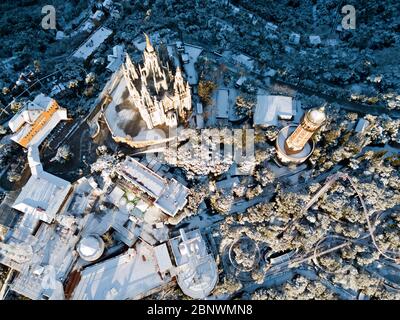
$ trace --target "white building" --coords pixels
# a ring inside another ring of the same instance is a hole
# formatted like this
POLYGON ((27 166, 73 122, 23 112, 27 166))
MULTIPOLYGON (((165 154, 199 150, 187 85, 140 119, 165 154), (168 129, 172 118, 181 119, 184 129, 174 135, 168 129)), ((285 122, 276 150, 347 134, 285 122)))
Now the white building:
POLYGON ((310 35, 309 38, 310 44, 314 45, 318 45, 322 43, 321 42, 320 36, 310 35))
POLYGON ((103 0, 102 7, 109 11, 110 10, 112 9, 113 4, 113 0, 105 0, 104 2, 103 0))
POLYGON ((294 102, 292 97, 285 96, 265 95, 257 95, 257 103, 255 111, 253 120, 255 125, 266 126, 278 126, 278 119, 286 120, 290 120, 294 116, 296 112, 294 102))
POLYGON ((31 177, 22 189, 19 195, 13 204, 13 208, 31 217, 36 220, 41 220, 48 223, 52 222, 63 204, 71 189, 71 183, 48 173, 44 171, 40 160, 38 147, 48 135, 57 125, 60 121, 68 119, 66 109, 60 108, 55 100, 40 94, 33 101, 28 103, 24 108, 11 119, 9 123, 11 130, 15 132, 11 139, 24 147, 28 148, 28 163, 31 170, 31 177))
POLYGON ((140 242, 135 249, 129 249, 126 253, 86 268, 81 273, 81 278, 79 283, 75 289, 72 296, 72 300, 115 300, 138 299, 142 298, 150 294, 154 291, 160 289, 171 281, 171 276, 165 274, 168 268, 172 264, 169 260, 169 254, 162 248, 155 249, 144 242, 140 242))
POLYGON ((14 133, 11 138, 14 141, 26 148, 35 145, 39 146, 48 135, 58 124, 61 120, 68 120, 67 110, 59 107, 59 106, 55 100, 40 93, 32 102, 29 102, 16 114, 13 117, 9 122, 9 127, 14 133))
POLYGON ((253 70, 254 66, 254 60, 248 56, 243 54, 239 54, 237 55, 232 55, 232 57, 233 61, 245 67, 250 70, 253 70))
POLYGON ((98 24, 104 19, 105 15, 103 11, 99 10, 97 10, 91 17, 91 18, 94 22, 94 23, 98 24))
POLYGON ((291 44, 298 45, 300 42, 300 35, 296 33, 292 33, 289 37, 289 43, 291 44))
POLYGON ((123 45, 118 45, 113 47, 113 53, 112 55, 108 55, 107 59, 109 63, 106 68, 111 71, 114 72, 118 70, 122 64, 123 63, 125 54, 123 45))
POLYGON ((265 30, 272 31, 276 31, 278 28, 278 26, 270 22, 267 22, 265 28, 267 29, 265 30))
POLYGON ((227 119, 229 115, 229 90, 225 89, 221 89, 217 91, 216 108, 216 117, 219 118, 223 119, 227 119))
POLYGON ((187 233, 182 229, 180 229, 180 236, 170 240, 170 244, 177 267, 176 270, 178 284, 185 294, 195 299, 203 299, 207 297, 214 288, 218 280, 218 271, 216 263, 213 256, 207 252, 207 246, 198 229, 187 233))
POLYGON ((91 56, 96 49, 112 34, 112 30, 104 27, 101 27, 88 38, 86 42, 75 51, 73 55, 74 58, 86 60, 89 56, 91 56))
POLYGON ((247 79, 246 77, 242 76, 237 80, 237 82, 235 84, 236 87, 239 88, 240 88, 247 79))
POLYGON ((90 20, 87 20, 84 24, 81 29, 84 32, 91 33, 96 27, 94 23, 90 20))
POLYGON ((360 118, 356 126, 355 131, 357 133, 363 133, 368 127, 370 123, 369 122, 369 121, 363 118, 360 118))
POLYGON ((31 215, 44 222, 51 223, 62 206, 71 189, 71 185, 69 182, 43 171, 37 175, 33 174, 23 188, 21 192, 13 204, 13 208, 25 214, 31 215))
POLYGON ((117 167, 116 171, 119 175, 122 178, 134 187, 137 188, 149 196, 154 201, 154 205, 170 216, 175 216, 177 212, 183 209, 187 202, 188 189, 174 179, 168 180, 160 176, 133 158, 127 157, 126 160, 117 167))
POLYGON ((201 102, 198 102, 196 105, 196 113, 199 114, 203 114, 203 106, 201 102))
POLYGON ((152 45, 148 36, 146 34, 146 46, 143 55, 143 65, 134 65, 127 54, 126 59, 124 64, 122 64, 122 71, 131 97, 142 118, 146 123, 148 130, 164 124, 170 127, 176 127, 180 119, 186 119, 186 115, 191 109, 191 95, 189 83, 184 80, 181 70, 178 66, 174 75, 168 64, 166 66, 162 65, 157 52, 152 45))
POLYGON ((196 128, 199 129, 205 128, 204 127, 204 122, 203 107, 202 103, 197 103, 196 106, 196 128))

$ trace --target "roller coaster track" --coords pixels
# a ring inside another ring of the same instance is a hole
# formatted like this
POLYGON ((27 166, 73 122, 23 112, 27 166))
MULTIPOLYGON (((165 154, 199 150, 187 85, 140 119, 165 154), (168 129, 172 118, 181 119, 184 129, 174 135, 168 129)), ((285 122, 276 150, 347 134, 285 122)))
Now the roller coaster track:
POLYGON ((327 178, 324 186, 311 198, 302 211, 302 215, 324 194, 329 190, 329 189, 338 179, 347 180, 356 193, 359 199, 363 209, 364 217, 366 221, 368 229, 368 234, 361 237, 357 239, 349 239, 341 244, 334 247, 326 250, 322 252, 316 253, 319 246, 325 238, 321 239, 316 246, 312 255, 304 258, 304 255, 303 257, 292 262, 292 266, 297 265, 312 259, 317 262, 316 258, 350 245, 356 241, 362 240, 371 237, 373 245, 378 252, 383 256, 388 259, 399 263, 400 259, 400 253, 390 252, 391 256, 389 255, 389 251, 381 249, 377 242, 374 234, 378 218, 373 225, 368 214, 368 210, 365 203, 363 198, 360 192, 348 174, 340 172, 337 172, 327 178), (396 255, 396 258, 392 257, 396 255))
POLYGON ((380 254, 386 258, 396 262, 400 262, 400 252, 395 253, 391 252, 392 255, 397 256, 397 258, 393 258, 393 257, 388 255, 388 251, 386 250, 382 250, 379 246, 374 235, 376 224, 372 225, 369 217, 367 208, 363 199, 359 191, 353 181, 346 175, 345 177, 350 183, 353 188, 357 194, 359 198, 362 205, 364 214, 367 224, 368 228, 373 244, 380 254))

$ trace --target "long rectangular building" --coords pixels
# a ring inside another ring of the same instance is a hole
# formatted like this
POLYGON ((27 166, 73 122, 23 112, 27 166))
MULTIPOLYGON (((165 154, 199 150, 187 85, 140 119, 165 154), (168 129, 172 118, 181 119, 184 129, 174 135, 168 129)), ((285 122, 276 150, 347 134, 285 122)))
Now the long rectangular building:
POLYGON ((46 172, 42 172, 38 175, 33 174, 24 187, 14 203, 13 208, 25 214, 30 214, 47 223, 51 223, 62 206, 71 190, 71 185, 69 182, 57 177, 46 172))
POLYGON ((142 241, 136 248, 136 250, 130 249, 125 253, 105 261, 86 268, 82 271, 80 280, 72 296, 72 300, 115 300, 138 299, 145 297, 155 291, 161 290, 165 286, 169 284, 172 280, 171 276, 161 274, 164 269, 172 266, 169 255, 166 248, 158 249, 156 253, 155 249, 142 241))
POLYGON ((25 148, 34 145, 40 145, 52 130, 57 126, 60 121, 68 119, 67 110, 63 108, 61 108, 55 100, 40 93, 33 101, 26 104, 23 109, 16 114, 9 122, 9 127, 14 133, 11 138, 11 139, 25 148))
POLYGON ((177 212, 183 209, 187 202, 188 189, 180 183, 174 179, 168 180, 160 176, 133 158, 127 157, 125 161, 118 166, 117 173, 128 182, 149 196, 154 200, 154 204, 158 207, 165 213, 171 216, 175 216, 177 212))

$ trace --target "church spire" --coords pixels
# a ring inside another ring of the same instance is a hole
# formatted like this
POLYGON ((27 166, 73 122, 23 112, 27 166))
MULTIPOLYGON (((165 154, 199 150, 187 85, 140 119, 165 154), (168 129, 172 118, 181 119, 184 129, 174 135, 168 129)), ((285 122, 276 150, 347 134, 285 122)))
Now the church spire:
POLYGON ((144 34, 146 41, 146 50, 149 52, 153 52, 154 50, 154 49, 151 43, 149 36, 145 33, 144 34))

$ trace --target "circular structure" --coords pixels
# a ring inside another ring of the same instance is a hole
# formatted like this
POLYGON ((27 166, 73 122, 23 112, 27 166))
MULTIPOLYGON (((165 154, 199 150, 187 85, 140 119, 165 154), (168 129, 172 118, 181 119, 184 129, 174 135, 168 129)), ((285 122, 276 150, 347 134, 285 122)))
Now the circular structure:
POLYGON ((233 242, 229 250, 229 259, 231 263, 236 269, 240 271, 247 272, 253 270, 257 266, 260 259, 260 251, 258 246, 256 242, 246 236, 243 236, 234 242, 233 242))
POLYGON ((323 271, 329 274, 336 274, 345 273, 348 271, 347 268, 339 269, 328 269, 331 268, 337 268, 344 264, 343 263, 342 258, 339 256, 341 248, 330 253, 325 254, 324 256, 331 255, 331 266, 325 266, 320 263, 318 256, 320 252, 328 250, 336 246, 344 245, 348 242, 355 242, 344 237, 337 235, 328 235, 317 242, 317 243, 314 249, 314 255, 312 260, 317 267, 323 271), (325 246, 325 248, 319 252, 318 249, 325 246), (340 261, 334 261, 338 259, 340 261))
POLYGON ((297 127, 296 125, 290 125, 285 127, 280 130, 276 139, 276 146, 277 156, 280 161, 285 164, 291 164, 289 163, 299 164, 303 163, 312 153, 314 151, 315 145, 314 141, 311 139, 306 143, 304 147, 300 152, 292 154, 288 154, 285 149, 285 142, 290 135, 290 134, 294 132, 297 127))
POLYGON ((323 110, 318 109, 314 109, 307 113, 306 113, 308 120, 315 124, 316 125, 321 125, 326 119, 325 112, 324 114, 323 110))
POLYGON ((96 235, 90 235, 82 238, 79 243, 77 247, 77 250, 81 258, 87 261, 91 262, 96 260, 100 258, 104 251, 104 243, 102 239, 98 236, 96 235))
POLYGON ((382 255, 388 259, 395 261, 400 261, 400 251, 398 246, 393 249, 393 244, 398 244, 398 241, 389 241, 389 237, 390 238, 398 239, 398 223, 393 219, 397 212, 387 211, 376 216, 374 223, 370 223, 372 226, 370 232, 375 247, 382 255), (389 245, 385 248, 383 243, 387 243, 389 245))

